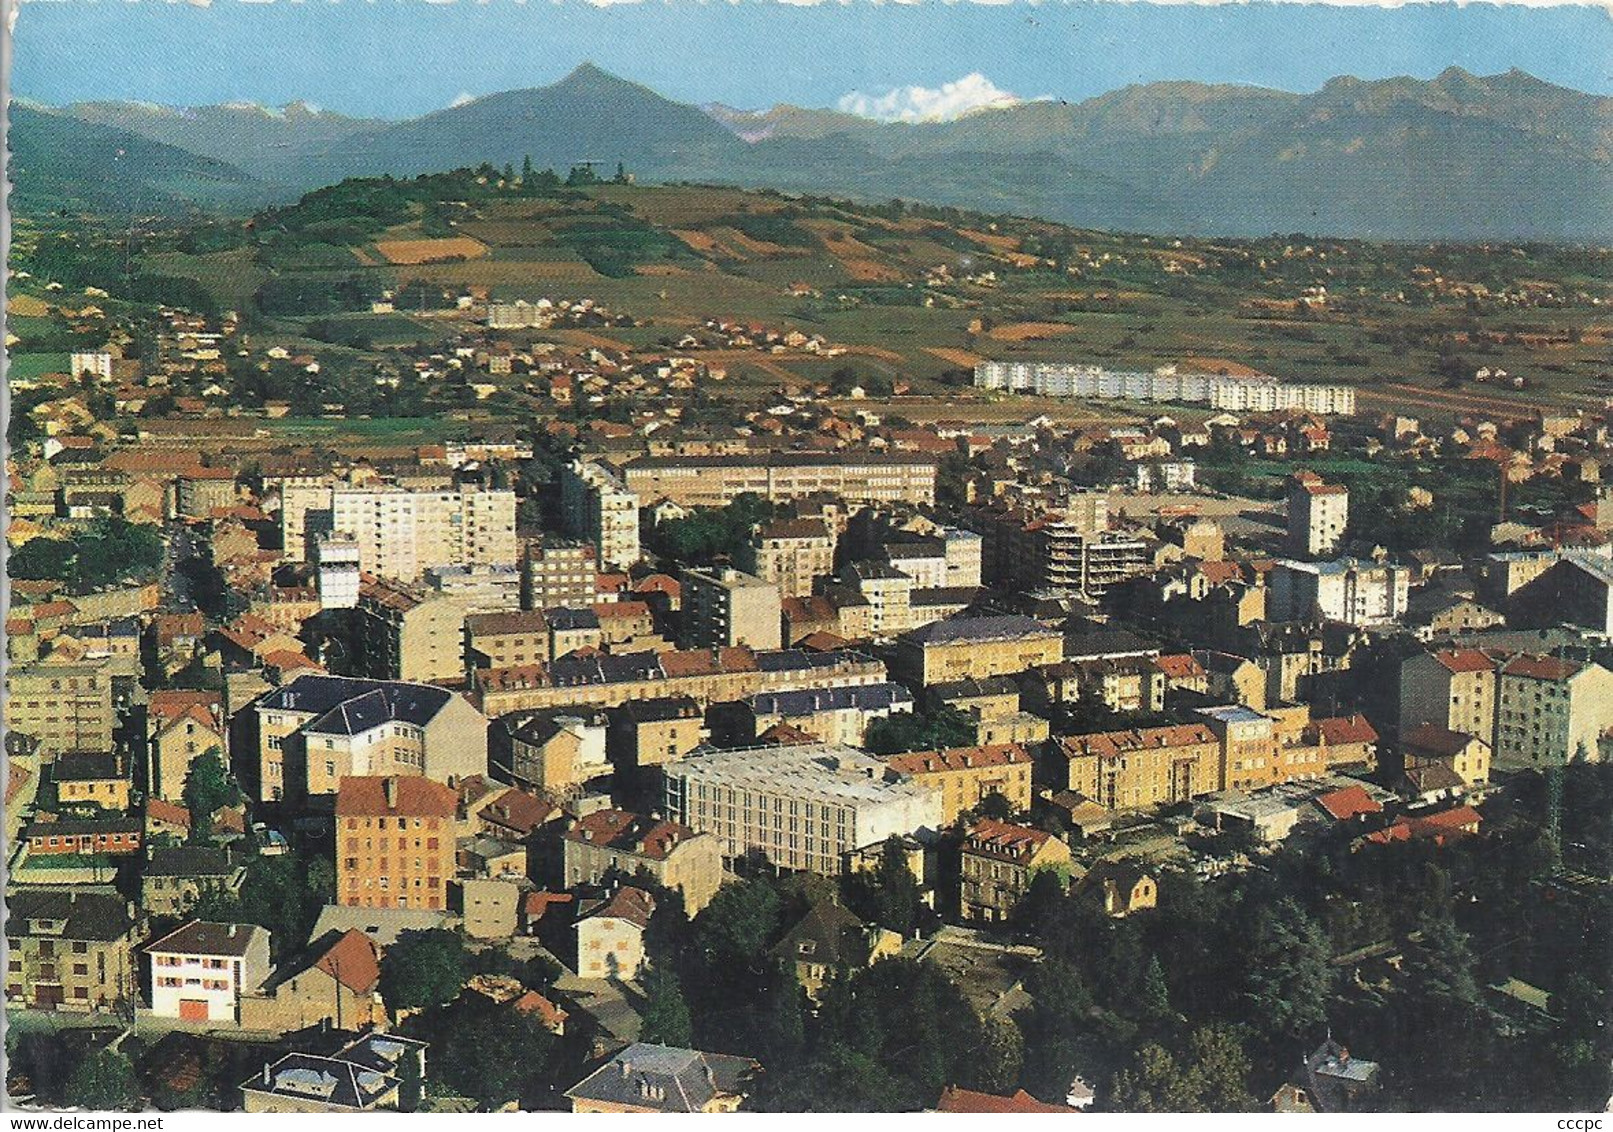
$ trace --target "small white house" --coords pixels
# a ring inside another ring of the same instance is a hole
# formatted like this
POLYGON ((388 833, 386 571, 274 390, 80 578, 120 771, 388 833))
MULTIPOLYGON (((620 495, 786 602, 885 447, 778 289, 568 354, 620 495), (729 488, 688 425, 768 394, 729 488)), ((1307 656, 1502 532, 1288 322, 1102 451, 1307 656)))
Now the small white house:
POLYGON ((186 1021, 239 1023, 241 996, 258 990, 270 974, 269 931, 257 925, 192 921, 146 946, 151 964, 151 991, 152 1015, 186 1021))

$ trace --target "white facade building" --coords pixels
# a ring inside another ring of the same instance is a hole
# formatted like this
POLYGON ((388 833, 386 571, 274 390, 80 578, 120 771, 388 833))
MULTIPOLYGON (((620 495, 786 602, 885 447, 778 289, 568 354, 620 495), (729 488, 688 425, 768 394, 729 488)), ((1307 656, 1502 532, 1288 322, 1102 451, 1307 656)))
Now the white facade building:
POLYGON ((684 760, 665 766, 668 815, 679 823, 717 836, 727 857, 737 857, 757 849, 778 867, 838 876, 850 851, 881 843, 891 835, 908 835, 922 828, 937 828, 943 822, 940 792, 900 774, 869 754, 840 744, 820 743, 786 747, 762 747, 733 750, 699 749, 684 760))
POLYGON ((1270 376, 1240 377, 1199 373, 1179 373, 1171 366, 1152 371, 1118 371, 1091 364, 1063 363, 987 362, 976 365, 974 380, 976 388, 1033 393, 1045 396, 1206 403, 1216 409, 1243 412, 1270 412, 1295 408, 1319 414, 1354 414, 1355 390, 1350 386, 1279 382, 1270 376))
POLYGON ((1306 620, 1319 613, 1325 619, 1361 626, 1385 624, 1399 620, 1406 613, 1411 571, 1405 567, 1346 558, 1330 562, 1303 562, 1279 559, 1271 573, 1268 618, 1275 621, 1306 620))
POLYGON ((258 990, 270 973, 269 947, 270 933, 258 925, 193 921, 146 946, 152 973, 152 1014, 183 1021, 239 1023, 241 996, 258 990))

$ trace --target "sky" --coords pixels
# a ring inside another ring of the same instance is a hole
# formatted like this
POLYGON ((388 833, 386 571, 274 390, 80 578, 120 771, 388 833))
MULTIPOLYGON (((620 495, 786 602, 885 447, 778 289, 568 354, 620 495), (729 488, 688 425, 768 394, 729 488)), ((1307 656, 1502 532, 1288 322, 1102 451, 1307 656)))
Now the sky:
POLYGON ((1613 8, 1414 4, 1394 8, 1257 3, 1215 5, 1007 0, 985 3, 764 0, 643 0, 486 0, 30 0, 22 5, 14 39, 13 95, 54 106, 81 100, 135 99, 184 107, 241 100, 275 107, 296 99, 353 115, 400 118, 440 109, 466 97, 552 83, 586 60, 682 101, 761 109, 779 102, 842 108, 886 118, 950 117, 979 105, 1042 97, 1079 100, 1137 82, 1172 79, 1253 84, 1309 93, 1335 75, 1432 77, 1452 64, 1483 75, 1518 67, 1543 79, 1599 94, 1613 94, 1613 8))

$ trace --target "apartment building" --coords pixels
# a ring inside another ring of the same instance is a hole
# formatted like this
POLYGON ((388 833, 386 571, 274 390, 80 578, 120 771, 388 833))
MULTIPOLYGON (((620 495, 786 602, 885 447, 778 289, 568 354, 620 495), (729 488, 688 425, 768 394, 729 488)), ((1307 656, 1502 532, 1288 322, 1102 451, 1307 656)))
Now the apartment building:
POLYGON ((521 607, 526 610, 542 610, 560 607, 583 608, 591 606, 596 600, 599 565, 594 545, 589 542, 567 542, 545 538, 527 544, 521 563, 521 607))
POLYGON ((986 361, 975 366, 974 383, 977 388, 1037 393, 1046 396, 1204 403, 1217 410, 1241 412, 1273 412, 1298 409, 1309 413, 1351 415, 1355 414, 1355 390, 1352 386, 1281 382, 1265 374, 1247 377, 1179 371, 1173 364, 1150 371, 1120 371, 1092 364, 1045 362, 1041 363, 986 361))
POLYGON ((567 532, 573 536, 586 539, 596 547, 599 564, 607 568, 624 569, 635 564, 640 559, 639 519, 640 499, 656 499, 657 493, 638 490, 631 482, 626 482, 608 465, 578 460, 561 470, 562 512, 567 532))
POLYGON ((631 878, 645 872, 660 886, 681 893, 686 914, 694 916, 709 903, 724 880, 722 849, 716 837, 675 822, 616 809, 604 809, 578 818, 558 837, 562 877, 556 878, 566 888, 603 883, 609 873, 631 878))
POLYGON ((897 639, 893 663, 899 676, 925 685, 1019 673, 1044 665, 1057 664, 1063 660, 1063 634, 1023 614, 977 617, 958 617, 933 623, 905 633, 897 639))
POLYGON ((1049 752, 1051 765, 1061 767, 1058 777, 1062 786, 1111 810, 1144 808, 1187 801, 1220 788, 1221 741, 1208 724, 1197 723, 1074 735, 1056 738, 1049 752))
POLYGON ((840 744, 819 744, 699 751, 665 768, 667 812, 673 819, 693 829, 711 833, 720 843, 724 857, 738 857, 757 850, 778 867, 832 876, 841 874, 850 852, 925 828, 936 828, 941 822, 940 792, 907 779, 868 754, 840 744))
POLYGON ((349 906, 446 910, 448 885, 455 875, 458 794, 451 787, 422 777, 365 775, 342 778, 336 796, 336 902, 349 906))
POLYGON ((1290 478, 1287 493, 1288 517, 1288 539, 1291 553, 1298 557, 1309 559, 1329 559, 1338 553, 1342 546, 1348 522, 1348 490, 1341 485, 1327 483, 1315 473, 1300 470, 1290 478))
POLYGON ((516 566, 518 548, 515 533, 516 498, 513 491, 485 489, 471 484, 445 489, 408 489, 394 485, 375 485, 366 487, 330 486, 327 496, 307 506, 308 499, 299 500, 304 509, 296 522, 286 512, 282 495, 282 538, 290 539, 293 529, 300 528, 305 545, 310 535, 335 534, 356 543, 362 572, 408 582, 417 581, 428 568, 472 564, 516 566))
POLYGON ((226 751, 222 696, 215 692, 159 690, 151 693, 147 705, 148 784, 153 796, 172 802, 182 801, 184 783, 194 758, 209 750, 216 750, 223 759, 226 751))
POLYGON ((270 932, 257 925, 194 920, 145 946, 151 967, 151 1012, 154 1016, 190 1022, 240 1023, 242 997, 258 992, 270 974, 270 932))
POLYGON ((598 710, 563 709, 501 719, 495 730, 495 763, 500 762, 508 739, 508 776, 519 784, 554 798, 575 794, 587 781, 611 773, 607 743, 608 717, 598 710))
POLYGON ((896 714, 908 714, 914 710, 913 694, 903 684, 886 683, 781 692, 763 692, 743 702, 740 713, 744 720, 745 740, 754 739, 775 725, 786 724, 825 742, 862 747, 869 724, 896 714))
POLYGON ((783 597, 804 597, 812 594, 816 579, 833 574, 837 539, 833 530, 822 518, 803 518, 766 523, 759 526, 749 541, 741 546, 737 561, 743 569, 775 586, 783 597))
POLYGON ((1414 654, 1402 663, 1400 675, 1399 730, 1403 736, 1424 723, 1467 734, 1494 748, 1497 713, 1497 671, 1504 658, 1472 648, 1448 648, 1414 654))
POLYGON ((1032 800, 1032 776, 1034 759, 1023 744, 1005 743, 912 752, 886 757, 885 762, 891 769, 921 785, 933 787, 940 793, 942 825, 950 825, 992 795, 998 795, 1017 813, 1029 811, 1032 800))
POLYGON ((982 819, 968 831, 961 848, 961 890, 960 909, 965 919, 988 922, 1000 922, 1008 919, 1028 890, 1037 871, 1052 870, 1066 883, 1073 858, 1066 843, 1044 830, 992 819, 982 819))
POLYGON ((1289 559, 1279 560, 1270 574, 1267 616, 1273 621, 1306 621, 1319 615, 1325 619, 1360 626, 1382 625, 1398 621, 1405 615, 1408 603, 1411 571, 1403 566, 1345 558, 1327 562, 1303 562, 1289 559))
POLYGON ((117 715, 112 675, 106 664, 38 664, 11 666, 6 673, 6 731, 38 740, 40 756, 47 761, 63 751, 110 751, 117 715))
POLYGON ((1218 741, 1218 787, 1224 790, 1252 790, 1272 785, 1299 774, 1286 774, 1280 754, 1276 718, 1241 705, 1199 708, 1195 713, 1201 716, 1218 741))
POLYGON ((83 1013, 112 1011, 137 1001, 139 981, 133 943, 141 927, 133 906, 113 891, 16 887, 7 893, 6 937, 7 945, 6 1003, 10 1008, 83 1013))
POLYGON ((464 619, 464 662, 467 673, 479 668, 503 668, 540 663, 550 660, 550 627, 543 613, 534 610, 518 612, 501 612, 473 614, 464 619))
POLYGON ((464 623, 471 606, 466 601, 388 579, 368 577, 362 581, 353 621, 353 671, 358 675, 374 680, 452 681, 464 674, 464 623))
POLYGON ((487 719, 461 696, 431 685, 306 674, 262 696, 254 703, 257 749, 250 768, 257 781, 249 783, 259 801, 336 793, 340 780, 346 776, 411 775, 447 782, 487 772, 487 719))
POLYGON ((777 649, 782 645, 782 617, 781 598, 777 585, 731 567, 687 568, 682 575, 683 646, 687 648, 720 648, 744 645, 754 649, 777 649))
POLYGON ((682 506, 722 507, 742 494, 755 494, 774 503, 825 493, 850 503, 901 503, 934 505, 937 465, 933 458, 909 454, 773 452, 723 456, 645 456, 621 465, 626 488, 644 499, 666 498, 682 506))
POLYGON ((94 752, 64 752, 57 755, 50 774, 56 786, 57 802, 62 805, 89 804, 105 810, 121 812, 129 809, 132 784, 128 768, 120 754, 94 752))
POLYGON ((1405 770, 1412 771, 1432 766, 1443 767, 1453 773, 1469 788, 1485 786, 1489 782, 1492 758, 1490 745, 1478 737, 1434 724, 1422 724, 1403 734, 1400 743, 1405 770))
POLYGON ((667 696, 653 699, 631 701, 610 710, 607 737, 608 756, 618 768, 640 768, 658 766, 677 760, 704 743, 709 738, 704 709, 690 696, 667 696))
POLYGON ((1505 660, 1498 672, 1494 759, 1495 766, 1510 769, 1549 767, 1576 760, 1595 761, 1600 757, 1601 738, 1613 728, 1613 673, 1596 663, 1524 654, 1505 660))
POLYGON ((982 509, 971 512, 968 521, 982 532, 982 577, 1001 585, 1028 590, 1044 589, 1101 596, 1118 583, 1147 572, 1152 565, 1146 542, 1108 528, 1108 498, 1100 492, 1082 492, 1071 495, 1060 508, 1033 514, 1016 509, 982 509))
POLYGON ((885 664, 852 651, 810 652, 797 649, 760 650, 738 647, 608 655, 598 654, 563 656, 547 665, 478 670, 469 699, 490 718, 524 710, 610 708, 638 699, 689 696, 701 705, 740 700, 763 691, 781 691, 886 681, 885 664))

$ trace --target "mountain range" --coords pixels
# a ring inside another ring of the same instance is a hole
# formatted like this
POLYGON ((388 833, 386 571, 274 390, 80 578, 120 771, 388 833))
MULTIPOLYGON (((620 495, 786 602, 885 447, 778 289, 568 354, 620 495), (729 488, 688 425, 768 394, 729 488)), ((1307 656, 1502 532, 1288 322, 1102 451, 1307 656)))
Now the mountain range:
POLYGON ((201 204, 238 202, 247 186, 269 200, 356 175, 407 175, 487 162, 565 169, 583 160, 624 165, 642 179, 697 181, 881 199, 892 197, 1043 217, 1084 227, 1185 234, 1262 235, 1278 232, 1399 240, 1531 239, 1578 242, 1613 239, 1613 100, 1546 83, 1520 71, 1479 77, 1453 67, 1432 80, 1336 78, 1311 95, 1242 86, 1167 81, 1131 86, 1082 102, 1040 101, 984 110, 944 123, 884 123, 844 113, 782 105, 763 111, 683 104, 586 64, 551 86, 493 94, 417 118, 395 122, 348 118, 295 103, 277 112, 241 104, 181 110, 138 103, 88 103, 14 116, 20 209, 31 203, 27 175, 48 179, 54 196, 85 170, 82 160, 57 168, 22 155, 73 151, 72 132, 83 129, 86 147, 123 139, 119 175, 141 183, 122 193, 90 186, 80 198, 178 202, 188 184, 201 204))

